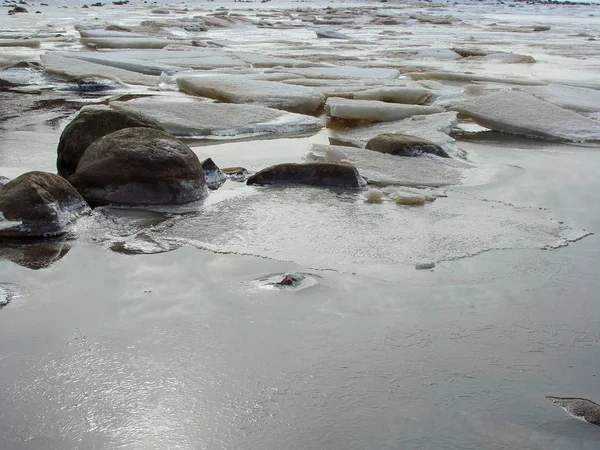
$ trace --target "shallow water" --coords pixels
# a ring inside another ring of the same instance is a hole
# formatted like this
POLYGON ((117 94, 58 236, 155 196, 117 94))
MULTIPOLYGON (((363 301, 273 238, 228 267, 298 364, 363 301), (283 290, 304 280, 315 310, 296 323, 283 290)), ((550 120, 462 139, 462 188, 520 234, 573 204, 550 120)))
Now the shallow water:
MULTIPOLYGON (((99 207, 64 238, 30 244, 0 243, 0 443, 1 449, 304 449, 397 448, 408 449, 598 449, 598 428, 571 418, 543 397, 551 395, 599 398, 600 340, 597 315, 599 240, 600 221, 596 205, 600 200, 598 147, 536 140, 489 132, 453 134, 468 160, 456 184, 418 191, 438 197, 421 208, 395 205, 393 192, 414 187, 387 187, 382 205, 365 203, 364 191, 348 192, 310 188, 255 188, 230 180, 201 203, 156 211, 99 207), (310 281, 303 289, 264 289, 265 281, 290 272, 306 274, 310 281), (416 270, 416 264, 434 262, 432 270, 416 270)), ((586 86, 597 84, 599 60, 593 42, 567 35, 597 31, 596 9, 563 9, 532 5, 515 8, 478 4, 441 9, 409 4, 401 11, 459 15, 464 21, 451 27, 423 24, 408 25, 414 34, 401 36, 407 49, 448 47, 474 38, 507 51, 530 54, 540 61, 531 67, 463 61, 401 61, 427 69, 473 71, 483 75, 559 79, 586 86), (552 34, 488 31, 494 21, 500 26, 551 24, 552 34), (565 65, 574 41, 581 43, 576 69, 565 65)), ((88 93, 46 91, 35 96, 1 92, 0 174, 13 177, 31 169, 54 171, 58 137, 74 110, 99 98, 88 93)), ((312 40, 313 29, 278 30, 252 27, 209 30, 207 38, 232 42, 246 51, 267 51, 279 57, 329 54, 375 64, 401 40, 376 45, 312 40), (274 51, 273 40, 287 41, 274 51)), ((243 166, 252 171, 280 162, 302 162, 312 144, 328 144, 329 129, 308 137, 247 140, 238 142, 188 141, 200 159, 211 157, 220 167, 243 166)), ((135 25, 142 18, 162 20, 135 4, 135 17, 122 18, 118 7, 67 14, 57 8, 41 15, 74 39, 66 43, 72 51, 79 47, 73 22, 103 20, 135 25)), ((384 27, 367 26, 367 15, 358 19, 363 28, 335 27, 357 39, 371 41, 384 27)), ((0 51, 0 60, 35 56, 40 50, 0 51)), ((40 27, 31 15, 21 18, 22 34, 40 27)), ((13 18, 1 18, 2 34, 17 34, 13 18)), ((463 83, 442 82, 449 97, 459 93, 463 83)), ((260 5, 277 15, 281 4, 260 5)), ((222 3, 193 5, 208 11, 222 3)), ((53 40, 44 43, 42 50, 57 48, 53 40)), ((99 97, 103 100, 124 94, 120 91, 99 97)), ((140 86, 124 92, 149 93, 140 86)), ((462 129, 481 130, 463 121, 462 129)), ((386 174, 385 160, 376 169, 386 174)))

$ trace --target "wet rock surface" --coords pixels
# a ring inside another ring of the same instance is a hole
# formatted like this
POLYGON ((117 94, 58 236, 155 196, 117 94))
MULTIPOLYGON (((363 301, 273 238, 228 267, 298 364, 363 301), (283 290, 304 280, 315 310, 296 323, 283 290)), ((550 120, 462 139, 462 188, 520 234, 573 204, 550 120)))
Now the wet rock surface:
POLYGON ((79 194, 68 182, 58 175, 41 172, 29 172, 0 187, 0 210, 6 220, 20 223, 20 225, 0 229, 0 237, 44 237, 62 234, 68 231, 70 225, 82 214, 89 212, 87 204, 79 194))
POLYGON ((381 134, 369 140, 366 145, 366 149, 398 156, 414 157, 419 156, 425 153, 432 154, 441 157, 448 158, 449 156, 440 146, 426 139, 416 137, 404 134, 394 133, 388 134, 381 134))
POLYGON ((206 186, 201 163, 189 147, 167 133, 151 128, 128 128, 107 135, 94 142, 83 155, 71 180, 76 189, 90 202, 95 204, 142 205, 157 205, 182 204, 201 199, 206 196, 206 186))
POLYGON ((272 166, 264 169, 249 177, 247 181, 247 185, 283 185, 290 184, 315 186, 322 187, 343 188, 360 189, 364 184, 357 170, 354 166, 348 164, 326 163, 306 163, 300 164, 288 163, 272 166))
POLYGON ((67 178, 74 174, 80 159, 88 147, 98 139, 121 129, 135 127, 145 127, 162 131, 163 129, 158 123, 150 119, 134 113, 107 109, 85 109, 80 112, 67 126, 62 133, 57 149, 57 167, 59 175, 67 178))
POLYGON ((587 399, 581 398, 568 398, 549 396, 547 398, 555 404, 563 408, 566 412, 574 417, 595 425, 600 425, 600 405, 587 399))

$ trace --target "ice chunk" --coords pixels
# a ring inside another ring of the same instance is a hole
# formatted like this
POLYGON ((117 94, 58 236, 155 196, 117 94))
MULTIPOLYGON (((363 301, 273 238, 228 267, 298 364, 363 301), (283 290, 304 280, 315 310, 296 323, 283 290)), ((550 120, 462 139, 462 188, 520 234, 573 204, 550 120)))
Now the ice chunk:
POLYGON ((161 49, 173 42, 171 40, 147 37, 149 38, 138 38, 103 37, 99 38, 80 38, 81 43, 88 47, 102 49, 120 49, 124 48, 139 49, 161 49))
POLYGON ((343 33, 334 30, 328 29, 317 29, 319 30, 315 30, 315 32, 318 38, 340 39, 347 40, 353 39, 349 36, 343 33))
POLYGON ((448 134, 458 123, 455 111, 423 116, 414 116, 408 119, 398 121, 379 123, 366 126, 331 132, 332 140, 359 147, 364 148, 369 140, 378 135, 389 133, 399 133, 408 134, 432 141, 441 147, 448 153, 456 156, 459 152, 454 144, 454 139, 448 134))
POLYGON ((429 58, 439 60, 456 60, 461 59, 462 56, 448 48, 438 49, 429 48, 421 50, 417 54, 417 58, 429 58))
POLYGON ((400 192, 395 195, 395 201, 398 205, 417 206, 423 206, 426 202, 426 198, 423 196, 418 194, 402 192, 400 192))
POLYGON ((563 108, 569 109, 581 112, 600 112, 600 91, 598 90, 572 86, 556 84, 550 84, 546 86, 521 87, 517 89, 533 95, 543 100, 547 101, 563 108))
POLYGON ((529 136, 579 142, 600 140, 600 123, 571 111, 564 109, 526 93, 512 90, 503 91, 469 99, 461 102, 456 102, 451 105, 451 109, 472 118, 478 124, 488 128, 507 133, 529 136))
POLYGON ((164 72, 169 76, 181 70, 179 67, 136 58, 131 56, 129 52, 108 52, 104 53, 96 52, 72 52, 70 53, 59 53, 59 55, 70 58, 74 58, 96 64, 99 64, 149 75, 160 75, 164 72))
MULTIPOLYGON (((122 63, 132 60, 137 62, 142 61, 146 61, 146 65, 153 67, 160 65, 171 67, 188 68, 206 70, 210 69, 227 68, 249 67, 251 64, 243 60, 232 54, 219 49, 171 50, 150 50, 136 50, 113 52, 105 54, 96 54, 95 58, 98 59, 118 61, 122 63)), ((87 57, 91 53, 86 53, 87 57)))
POLYGON ((465 172, 474 169, 473 165, 460 160, 427 156, 416 158, 405 158, 364 149, 313 144, 306 159, 313 160, 321 160, 326 158, 326 154, 334 149, 343 152, 348 156, 344 159, 355 166, 361 175, 367 179, 369 184, 384 186, 392 185, 397 186, 424 186, 435 187, 460 184, 464 177, 465 172))
POLYGON ((296 74, 306 78, 323 79, 361 79, 359 78, 386 80, 387 79, 396 79, 399 75, 399 71, 395 69, 373 68, 366 68, 350 66, 343 66, 341 67, 300 68, 296 68, 284 69, 283 71, 296 74))
POLYGON ((124 83, 139 85, 156 85, 158 82, 158 77, 138 73, 122 69, 91 63, 73 58, 68 58, 51 52, 41 56, 41 60, 47 73, 53 74, 67 79, 79 81, 94 80, 101 78, 120 81, 124 83))
POLYGON ((325 102, 322 94, 312 88, 268 81, 253 80, 243 76, 227 75, 217 76, 209 75, 207 76, 182 76, 177 79, 177 84, 182 91, 206 97, 224 100, 234 103, 258 104, 299 113, 313 113, 325 102))
POLYGON ((0 47, 24 47, 39 48, 41 44, 40 40, 34 39, 0 39, 0 47))
POLYGON ((517 64, 522 63, 529 64, 537 62, 532 56, 513 53, 498 52, 486 55, 484 59, 487 61, 495 62, 507 64, 517 64))
POLYGON ((529 85, 533 86, 538 85, 543 85, 546 83, 531 80, 507 77, 503 78, 482 75, 478 75, 471 73, 445 72, 416 72, 412 73, 406 73, 405 75, 410 77, 415 80, 438 80, 455 81, 469 83, 477 81, 482 82, 501 83, 519 85, 529 85))
POLYGON ((147 97, 124 102, 115 101, 109 104, 114 109, 129 111, 141 114, 156 120, 169 132, 178 136, 188 136, 222 138, 226 137, 233 138, 272 134, 302 134, 315 132, 324 126, 318 118, 310 116, 290 113, 255 105, 238 105, 218 103, 212 103, 194 98, 160 97, 147 97))
POLYGON ((329 116, 340 119, 375 121, 393 121, 406 118, 410 116, 439 113, 444 111, 441 107, 413 105, 395 104, 372 100, 359 100, 347 99, 336 97, 331 97, 326 101, 325 110, 329 116))
POLYGON ((81 37, 86 38, 131 38, 150 37, 147 35, 143 34, 124 31, 109 30, 103 29, 77 29, 81 37))
POLYGON ((365 202, 368 203, 382 203, 383 195, 382 191, 378 189, 374 189, 372 188, 367 191, 365 195, 365 202))
POLYGON ((369 89, 358 92, 354 95, 354 99, 367 100, 377 100, 386 102, 408 104, 422 104, 430 98, 432 91, 428 89, 422 88, 398 87, 381 87, 377 88, 369 89))

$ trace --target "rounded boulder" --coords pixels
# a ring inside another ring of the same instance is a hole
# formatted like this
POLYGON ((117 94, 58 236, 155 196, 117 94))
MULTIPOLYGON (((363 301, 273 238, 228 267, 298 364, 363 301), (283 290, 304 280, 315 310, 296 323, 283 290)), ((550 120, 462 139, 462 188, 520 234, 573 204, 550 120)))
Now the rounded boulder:
POLYGON ((144 127, 164 131, 161 125, 153 120, 137 114, 109 109, 84 109, 68 124, 61 135, 57 149, 57 168, 58 174, 68 179, 75 172, 82 155, 91 144, 100 138, 116 131, 127 128, 138 127, 144 127))
POLYGON ((88 202, 97 205, 113 204, 122 205, 157 205, 182 204, 201 199, 206 196, 207 190, 202 166, 197 157, 189 147, 169 134, 155 129, 138 127, 123 129, 102 137, 89 146, 79 161, 76 172, 70 179, 73 185, 88 202))
POLYGON ((54 174, 42 172, 29 172, 18 177, 0 187, 0 212, 5 220, 0 220, 0 237, 48 237, 62 234, 68 231, 70 225, 81 215, 89 212, 89 207, 77 191, 63 178, 54 174))

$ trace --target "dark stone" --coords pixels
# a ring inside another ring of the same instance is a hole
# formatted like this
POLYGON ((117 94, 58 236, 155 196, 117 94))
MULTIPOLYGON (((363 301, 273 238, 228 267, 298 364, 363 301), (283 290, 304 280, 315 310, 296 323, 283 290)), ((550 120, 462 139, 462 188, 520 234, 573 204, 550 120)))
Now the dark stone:
POLYGON ((571 415, 582 419, 591 424, 600 425, 600 405, 594 402, 584 398, 576 398, 547 396, 547 398, 557 405, 564 409, 571 415))
POLYGON ((9 15, 12 11, 12 13, 28 13, 28 10, 25 8, 21 6, 16 6, 11 10, 9 11, 9 15))
POLYGON ((30 172, 20 176, 6 184, 0 187, 0 210, 8 221, 22 222, 22 225, 0 230, 0 237, 44 237, 62 234, 67 231, 70 224, 82 214, 90 211, 87 204, 75 189, 63 178, 54 174, 42 172, 30 172))
POLYGON ((362 180, 356 168, 347 164, 325 163, 304 163, 300 164, 290 163, 285 163, 266 168, 249 177, 247 181, 247 185, 258 185, 291 184, 307 185, 325 187, 350 188, 360 188, 363 184, 362 180))
POLYGON ((96 7, 100 7, 104 6, 101 2, 97 2, 92 4, 89 6, 96 7))
POLYGON ((552 28, 549 26, 535 26, 533 29, 534 32, 537 32, 548 31, 552 28))
POLYGON ((215 190, 219 188, 227 179, 225 175, 214 162, 210 157, 202 162, 202 167, 204 172, 205 180, 206 184, 209 189, 215 190))
POLYGON ((149 205, 183 204, 203 198, 207 193, 202 166, 196 155, 189 147, 166 132, 144 127, 123 129, 102 137, 89 146, 79 161, 76 172, 70 179, 73 185, 91 204, 149 205))
POLYGON ((398 156, 414 157, 427 153, 441 157, 448 158, 449 156, 440 146, 430 141, 418 137, 396 133, 390 133, 376 136, 369 140, 365 148, 382 153, 391 154, 398 156))
POLYGON ((67 126, 61 135, 57 149, 57 168, 59 175, 68 178, 74 173, 81 157, 87 148, 96 140, 106 135, 125 128, 138 127, 145 127, 165 131, 157 122, 134 113, 117 111, 110 109, 88 109, 80 112, 67 126))

